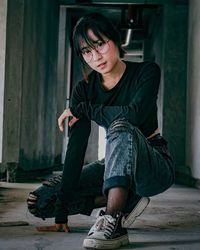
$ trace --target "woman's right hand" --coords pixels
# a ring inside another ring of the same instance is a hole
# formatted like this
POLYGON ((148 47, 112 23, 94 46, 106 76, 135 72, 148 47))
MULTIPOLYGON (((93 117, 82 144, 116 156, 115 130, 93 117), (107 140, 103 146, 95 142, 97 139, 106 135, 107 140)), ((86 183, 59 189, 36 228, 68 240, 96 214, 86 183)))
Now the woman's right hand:
POLYGON ((69 118, 69 117, 73 118, 69 121, 69 125, 70 127, 74 125, 74 122, 75 124, 78 120, 78 118, 77 118, 72 114, 70 109, 68 108, 69 109, 65 109, 58 119, 58 125, 61 132, 65 131, 64 130, 64 123, 65 119, 69 118))

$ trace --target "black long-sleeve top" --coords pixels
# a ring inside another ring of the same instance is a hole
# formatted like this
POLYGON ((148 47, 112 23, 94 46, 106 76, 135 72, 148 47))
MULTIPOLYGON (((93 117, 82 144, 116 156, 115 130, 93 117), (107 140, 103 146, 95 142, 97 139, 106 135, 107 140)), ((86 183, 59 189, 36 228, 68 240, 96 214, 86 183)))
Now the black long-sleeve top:
POLYGON ((70 199, 75 198, 83 163, 89 135, 90 135, 91 124, 91 120, 95 121, 98 125, 103 126, 106 130, 112 122, 117 119, 122 118, 126 119, 135 126, 139 128, 143 134, 147 137, 153 133, 158 128, 157 111, 157 98, 160 80, 160 69, 157 64, 148 62, 138 63, 130 62, 126 62, 126 69, 119 82, 110 90, 105 90, 102 84, 101 76, 98 72, 92 71, 88 77, 88 82, 84 81, 80 81, 75 87, 73 91, 70 107, 72 114, 79 119, 70 129, 69 139, 63 173, 62 186, 57 202, 56 223, 63 223, 67 221, 67 203, 70 199))

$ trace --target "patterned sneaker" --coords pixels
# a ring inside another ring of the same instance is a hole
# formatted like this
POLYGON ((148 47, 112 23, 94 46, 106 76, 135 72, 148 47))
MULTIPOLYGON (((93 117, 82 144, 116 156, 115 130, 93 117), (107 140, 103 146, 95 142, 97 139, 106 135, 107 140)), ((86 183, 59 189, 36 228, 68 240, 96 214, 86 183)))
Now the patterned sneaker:
POLYGON ((148 197, 141 197, 134 207, 133 207, 132 211, 128 214, 124 216, 123 215, 122 222, 122 227, 126 228, 130 228, 132 227, 134 222, 138 216, 140 216, 147 206, 149 204, 150 200, 148 197))
POLYGON ((94 225, 93 225, 83 243, 83 247, 90 249, 115 249, 120 247, 121 246, 129 244, 128 234, 126 229, 121 227, 121 221, 123 216, 122 213, 116 213, 113 217, 110 215, 105 215, 105 211, 101 211, 94 225))

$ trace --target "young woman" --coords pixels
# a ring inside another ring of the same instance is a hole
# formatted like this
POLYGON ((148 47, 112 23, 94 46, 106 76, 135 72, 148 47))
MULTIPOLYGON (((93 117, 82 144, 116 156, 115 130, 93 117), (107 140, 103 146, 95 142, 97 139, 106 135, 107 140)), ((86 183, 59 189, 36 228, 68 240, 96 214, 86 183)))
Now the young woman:
MULTIPOLYGON (((65 119, 69 117, 70 134, 60 189, 57 197, 55 217, 56 217, 54 229, 68 231, 67 222, 67 215, 77 213, 90 214, 94 207, 106 206, 105 211, 101 211, 96 222, 90 230, 83 243, 84 247, 93 249, 112 249, 128 243, 127 227, 131 226, 137 216, 142 213, 149 201, 148 197, 161 193, 170 187, 174 181, 174 165, 167 148, 167 143, 159 132, 157 117, 157 100, 160 78, 160 70, 157 64, 148 62, 138 63, 126 62, 121 59, 124 52, 121 47, 121 42, 119 33, 109 20, 100 14, 94 13, 82 17, 75 26, 73 34, 73 42, 75 50, 84 65, 87 64, 93 71, 74 87, 70 107, 64 111, 58 120, 59 129, 63 132, 65 119), (98 125, 104 127, 106 131, 106 146, 105 161, 92 163, 82 169, 85 153, 90 132, 90 126, 91 120, 95 121, 98 125)), ((32 194, 32 200, 36 199, 37 192, 32 194)))

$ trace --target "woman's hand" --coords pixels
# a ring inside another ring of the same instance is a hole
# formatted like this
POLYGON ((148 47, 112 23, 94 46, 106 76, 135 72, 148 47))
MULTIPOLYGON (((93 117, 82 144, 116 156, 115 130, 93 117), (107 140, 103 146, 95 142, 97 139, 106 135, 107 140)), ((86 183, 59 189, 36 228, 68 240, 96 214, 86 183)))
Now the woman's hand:
POLYGON ((57 224, 49 226, 44 226, 36 227, 37 230, 43 232, 66 232, 66 233, 70 232, 70 230, 67 224, 68 223, 63 223, 65 224, 57 224))
POLYGON ((69 118, 70 117, 71 117, 71 121, 70 119, 69 124, 70 127, 74 125, 78 120, 79 119, 74 116, 73 115, 70 110, 69 107, 67 110, 66 108, 60 116, 58 120, 58 125, 61 132, 65 131, 64 130, 64 123, 65 119, 69 118))

